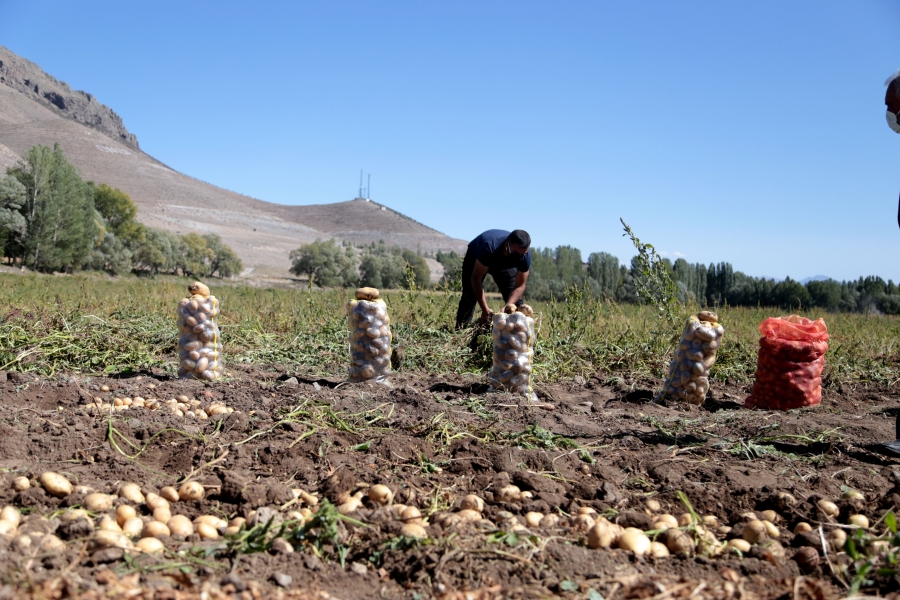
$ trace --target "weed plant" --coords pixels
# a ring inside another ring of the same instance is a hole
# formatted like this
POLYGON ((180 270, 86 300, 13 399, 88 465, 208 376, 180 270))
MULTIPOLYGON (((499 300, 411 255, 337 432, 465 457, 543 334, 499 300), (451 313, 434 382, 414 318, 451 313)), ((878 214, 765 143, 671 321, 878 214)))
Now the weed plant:
MULTIPOLYGON (((64 276, 0 274, 0 370, 55 374, 127 374, 156 368, 175 375, 177 334, 175 312, 178 300, 184 296, 188 279, 170 277, 113 279, 94 274, 64 276)), ((683 320, 701 307, 677 305, 671 308, 677 325, 668 337, 658 333, 671 327, 656 304, 642 306, 613 303, 574 285, 563 302, 536 303, 535 377, 538 385, 580 375, 633 382, 640 379, 663 377, 683 320)), ((348 358, 346 306, 351 290, 307 291, 262 288, 211 282, 222 307, 219 323, 225 348, 225 365, 239 363, 332 377, 345 376, 348 358)), ((458 331, 453 325, 459 294, 449 289, 423 290, 413 289, 386 293, 395 345, 403 349, 400 369, 433 374, 460 373, 482 374, 490 364, 490 335, 475 327, 458 331)), ((824 377, 825 386, 891 385, 900 379, 896 341, 900 336, 900 319, 885 315, 800 313, 811 318, 825 317, 831 336, 824 377)), ((719 307, 718 312, 727 334, 711 376, 717 381, 750 382, 755 373, 760 321, 782 313, 777 309, 719 307)))

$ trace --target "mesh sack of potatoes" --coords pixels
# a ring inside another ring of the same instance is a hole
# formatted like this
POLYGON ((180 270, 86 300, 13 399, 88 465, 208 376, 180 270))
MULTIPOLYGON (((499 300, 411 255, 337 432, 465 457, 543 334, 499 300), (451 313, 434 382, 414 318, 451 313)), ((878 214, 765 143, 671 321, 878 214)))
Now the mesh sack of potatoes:
POLYGON ((390 373, 391 365, 391 337, 390 322, 385 301, 379 298, 379 290, 372 288, 361 288, 356 291, 355 299, 349 301, 347 307, 349 319, 351 363, 349 371, 349 381, 358 382, 373 380, 383 382, 390 373))
POLYGON ((692 404, 699 405, 703 403, 710 386, 709 377, 710 369, 715 363, 718 349, 724 334, 724 328, 718 321, 718 315, 708 311, 703 311, 687 319, 678 347, 670 364, 666 381, 658 400, 668 397, 673 399, 684 400, 692 404))
POLYGON ((788 410, 808 406, 819 405, 822 396, 821 381, 829 337, 824 319, 813 320, 795 315, 787 317, 765 319, 759 326, 760 337, 757 368, 751 394, 746 400, 744 406, 766 409, 788 410))
POLYGON ((493 316, 492 336, 493 340, 493 365, 488 375, 488 380, 493 388, 532 396, 532 378, 535 336, 535 322, 531 315, 533 310, 526 305, 522 305, 519 309, 511 314, 499 313, 493 316))
POLYGON ((178 345, 180 362, 177 376, 184 378, 194 378, 209 381, 215 380, 222 376, 224 370, 221 358, 223 350, 217 320, 220 311, 218 299, 210 295, 209 287, 199 282, 194 282, 187 287, 192 296, 179 300, 177 312, 177 323, 180 335, 178 345))

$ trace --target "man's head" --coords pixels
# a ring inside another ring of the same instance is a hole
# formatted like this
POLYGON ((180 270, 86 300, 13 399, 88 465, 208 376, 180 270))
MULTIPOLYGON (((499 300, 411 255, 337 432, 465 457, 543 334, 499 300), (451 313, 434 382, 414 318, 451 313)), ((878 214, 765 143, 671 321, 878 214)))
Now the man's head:
POLYGON ((887 109, 886 117, 889 125, 893 131, 900 134, 900 123, 897 122, 900 120, 900 70, 886 82, 887 87, 885 97, 885 102, 887 109))
POLYGON ((530 247, 531 240, 530 236, 526 231, 517 229, 517 230, 512 231, 507 240, 508 246, 507 253, 511 252, 519 255, 523 257, 530 247))

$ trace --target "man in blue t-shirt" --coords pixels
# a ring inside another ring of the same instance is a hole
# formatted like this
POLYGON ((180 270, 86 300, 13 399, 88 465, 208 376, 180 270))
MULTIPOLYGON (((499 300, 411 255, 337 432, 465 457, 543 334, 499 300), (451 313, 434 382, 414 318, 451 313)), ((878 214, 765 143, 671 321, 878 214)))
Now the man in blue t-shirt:
POLYGON ((503 230, 487 230, 470 242, 463 262, 462 273, 462 296, 459 304, 456 321, 457 329, 471 322, 476 304, 480 305, 482 311, 481 322, 487 324, 494 312, 488 307, 483 287, 483 281, 487 274, 491 275, 498 287, 507 306, 512 305, 521 305, 532 260, 529 249, 531 241, 529 234, 522 230, 507 231, 503 230))
MULTIPOLYGON (((900 103, 900 70, 887 81, 887 88, 885 96, 885 102, 887 109, 886 117, 889 126, 895 133, 900 133, 900 103)), ((898 224, 900 224, 900 205, 898 205, 898 224)))

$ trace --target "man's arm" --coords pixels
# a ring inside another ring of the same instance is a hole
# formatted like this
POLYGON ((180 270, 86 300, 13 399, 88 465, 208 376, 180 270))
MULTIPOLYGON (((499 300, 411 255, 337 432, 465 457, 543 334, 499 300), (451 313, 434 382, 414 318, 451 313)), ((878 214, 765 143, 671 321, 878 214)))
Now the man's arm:
POLYGON ((483 280, 488 271, 488 267, 476 259, 471 280, 472 289, 476 299, 482 311, 482 321, 486 321, 493 313, 487 304, 483 286, 483 280))
POLYGON ((516 271, 515 286, 509 297, 505 308, 511 306, 515 306, 518 301, 522 298, 526 287, 526 283, 529 275, 529 271, 516 271))

